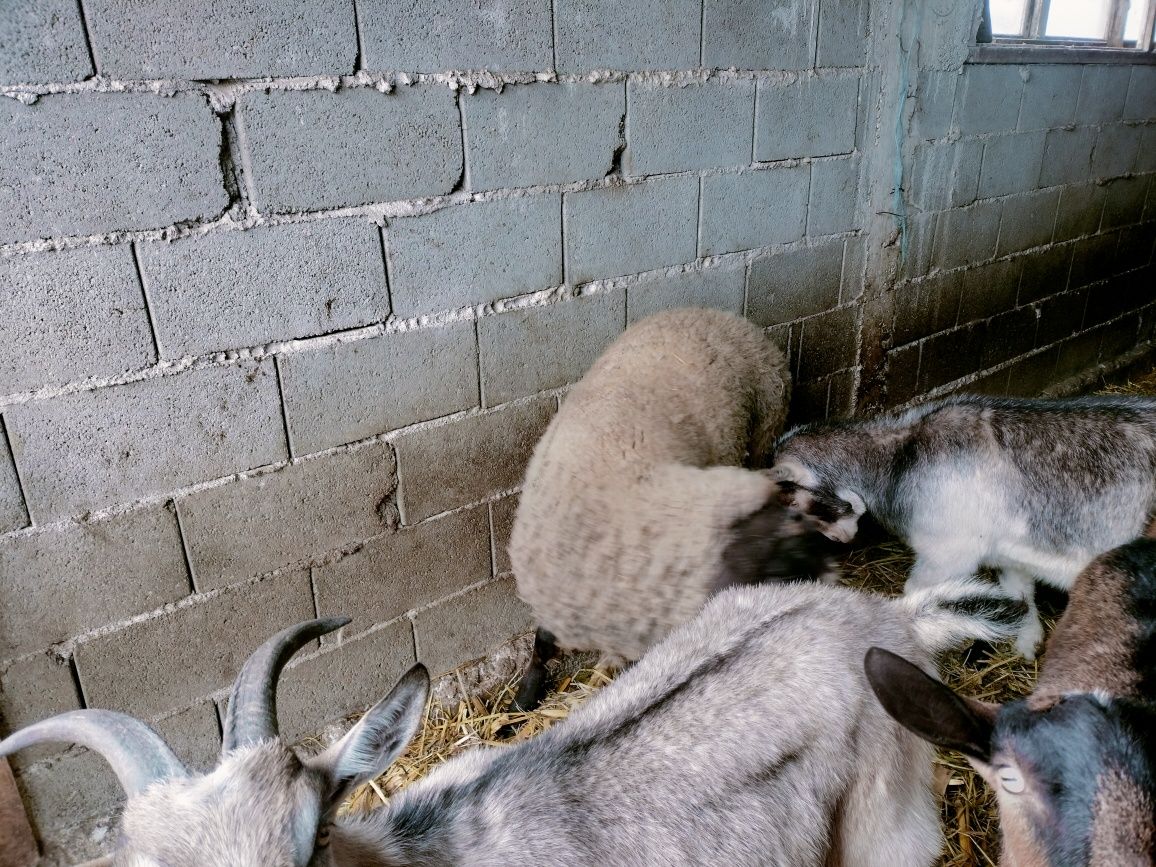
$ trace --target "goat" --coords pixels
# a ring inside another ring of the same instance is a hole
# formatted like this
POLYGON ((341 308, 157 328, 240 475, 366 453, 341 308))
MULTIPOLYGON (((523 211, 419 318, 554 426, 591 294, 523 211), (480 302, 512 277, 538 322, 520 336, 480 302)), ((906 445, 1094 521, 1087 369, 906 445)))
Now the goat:
POLYGON ((1012 867, 1117 867, 1156 863, 1156 541, 1146 537, 1103 554, 1084 570, 1073 587, 1067 609, 1050 638, 1036 690, 1025 699, 999 706, 962 697, 887 649, 872 648, 864 661, 868 677, 883 707, 904 726, 933 743, 961 751, 997 794, 1003 834, 1002 864, 1012 867))
POLYGON ((865 511, 911 546, 917 557, 906 586, 914 588, 975 573, 982 566, 997 568, 1007 591, 1023 596, 1031 611, 1016 647, 1030 659, 1044 634, 1034 603, 1034 578, 1067 591, 1083 568, 1097 555, 1139 536, 1156 510, 1156 400, 1119 397, 1037 400, 955 396, 929 403, 898 415, 799 427, 782 436, 777 448, 775 471, 780 481, 798 486, 795 507, 822 516, 810 501, 841 502, 844 535, 854 532, 854 519, 865 511))
POLYGON ((525 709, 538 701, 544 686, 543 662, 562 648, 600 651, 615 664, 634 660, 673 628, 693 617, 712 593, 727 585, 831 574, 830 543, 797 513, 784 507, 779 486, 761 469, 785 421, 791 382, 785 358, 757 326, 732 314, 706 309, 679 309, 652 315, 632 326, 604 352, 570 393, 537 446, 528 467, 508 549, 520 596, 532 607, 538 623, 534 657, 515 702, 525 709))
POLYGON ((870 645, 881 644, 931 665, 931 653, 969 637, 1003 636, 1025 607, 991 586, 936 588, 897 601, 827 584, 797 583, 730 588, 564 721, 531 741, 461 754, 394 797, 386 808, 361 817, 336 817, 337 807, 353 787, 380 774, 404 748, 421 722, 430 679, 418 664, 338 742, 316 757, 300 759, 277 735, 275 693, 279 671, 298 648, 348 622, 346 618, 318 619, 282 631, 252 655, 233 686, 220 762, 208 775, 191 776, 154 731, 128 715, 98 710, 73 711, 32 725, 0 742, 1 755, 44 741, 78 742, 108 759, 128 793, 113 861, 115 867, 222 865, 233 867, 386 867, 390 865, 647 865, 694 864, 895 867, 927 867, 943 842, 931 782, 931 747, 892 721, 871 697, 859 660, 870 645))

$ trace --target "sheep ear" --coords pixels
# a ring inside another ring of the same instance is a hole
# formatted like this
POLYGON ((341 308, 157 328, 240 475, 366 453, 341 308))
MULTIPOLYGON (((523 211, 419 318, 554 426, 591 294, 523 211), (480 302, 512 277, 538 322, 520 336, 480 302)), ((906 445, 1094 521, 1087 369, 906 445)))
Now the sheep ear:
POLYGON ((934 744, 956 750, 968 757, 985 763, 990 760, 995 717, 998 707, 962 697, 902 657, 878 647, 871 647, 866 655, 864 666, 869 683, 886 712, 907 729, 934 744))
POLYGON ((320 754, 307 762, 310 767, 323 773, 330 782, 329 800, 331 805, 339 804, 353 788, 381 774, 407 746, 421 724, 430 687, 429 673, 423 665, 417 664, 406 673, 387 696, 367 711, 360 721, 339 741, 320 754))

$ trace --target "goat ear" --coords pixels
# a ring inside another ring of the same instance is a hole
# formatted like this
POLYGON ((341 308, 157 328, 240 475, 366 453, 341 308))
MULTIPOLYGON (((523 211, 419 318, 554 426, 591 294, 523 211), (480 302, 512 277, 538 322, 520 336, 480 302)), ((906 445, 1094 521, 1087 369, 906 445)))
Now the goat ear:
POLYGON ((765 471, 775 482, 786 482, 805 487, 813 486, 818 483, 815 474, 798 461, 789 458, 777 462, 771 467, 765 471))
POLYGON ((417 664, 406 673, 387 696, 367 711, 360 721, 340 740, 319 755, 308 761, 308 765, 326 775, 330 784, 329 802, 335 806, 356 786, 381 774, 405 748, 416 732, 422 720, 430 686, 429 673, 423 665, 417 664))
POLYGON ((968 757, 985 763, 990 760, 995 715, 998 707, 962 697, 902 657, 878 647, 871 647, 865 657, 865 670, 869 683, 886 712, 903 726, 931 743, 959 751, 968 757))

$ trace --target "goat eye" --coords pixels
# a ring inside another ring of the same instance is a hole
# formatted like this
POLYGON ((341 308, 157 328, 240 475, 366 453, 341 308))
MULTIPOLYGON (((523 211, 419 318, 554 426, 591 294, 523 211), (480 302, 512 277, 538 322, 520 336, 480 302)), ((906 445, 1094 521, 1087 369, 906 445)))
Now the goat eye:
POLYGON ((1007 792, 1013 794, 1020 794, 1026 789, 1026 783, 1022 774, 1018 768, 1007 766, 999 769, 998 776, 1001 787, 1007 792))
POLYGON ((328 845, 330 836, 330 827, 325 825, 320 827, 317 833, 316 840, 316 847, 324 847, 328 845))

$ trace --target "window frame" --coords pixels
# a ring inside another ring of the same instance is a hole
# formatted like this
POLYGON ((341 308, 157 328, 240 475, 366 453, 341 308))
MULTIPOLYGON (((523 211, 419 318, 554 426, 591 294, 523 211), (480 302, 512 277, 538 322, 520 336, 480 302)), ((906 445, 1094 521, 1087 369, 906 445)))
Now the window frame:
MULTIPOLYGON (((1134 47, 1125 45, 1124 36, 1129 2, 1140 2, 1140 0, 1110 0, 1109 13, 1103 38, 1088 38, 1048 36, 1044 33, 1052 0, 1027 0, 1018 34, 992 34, 977 46, 1011 46, 1029 48, 1039 47, 1099 51, 1111 51, 1114 55, 1125 54, 1132 57, 1151 55, 1156 44, 1156 0, 1148 0, 1140 39, 1134 47)), ((990 33, 990 0, 984 0, 982 33, 990 33)))

